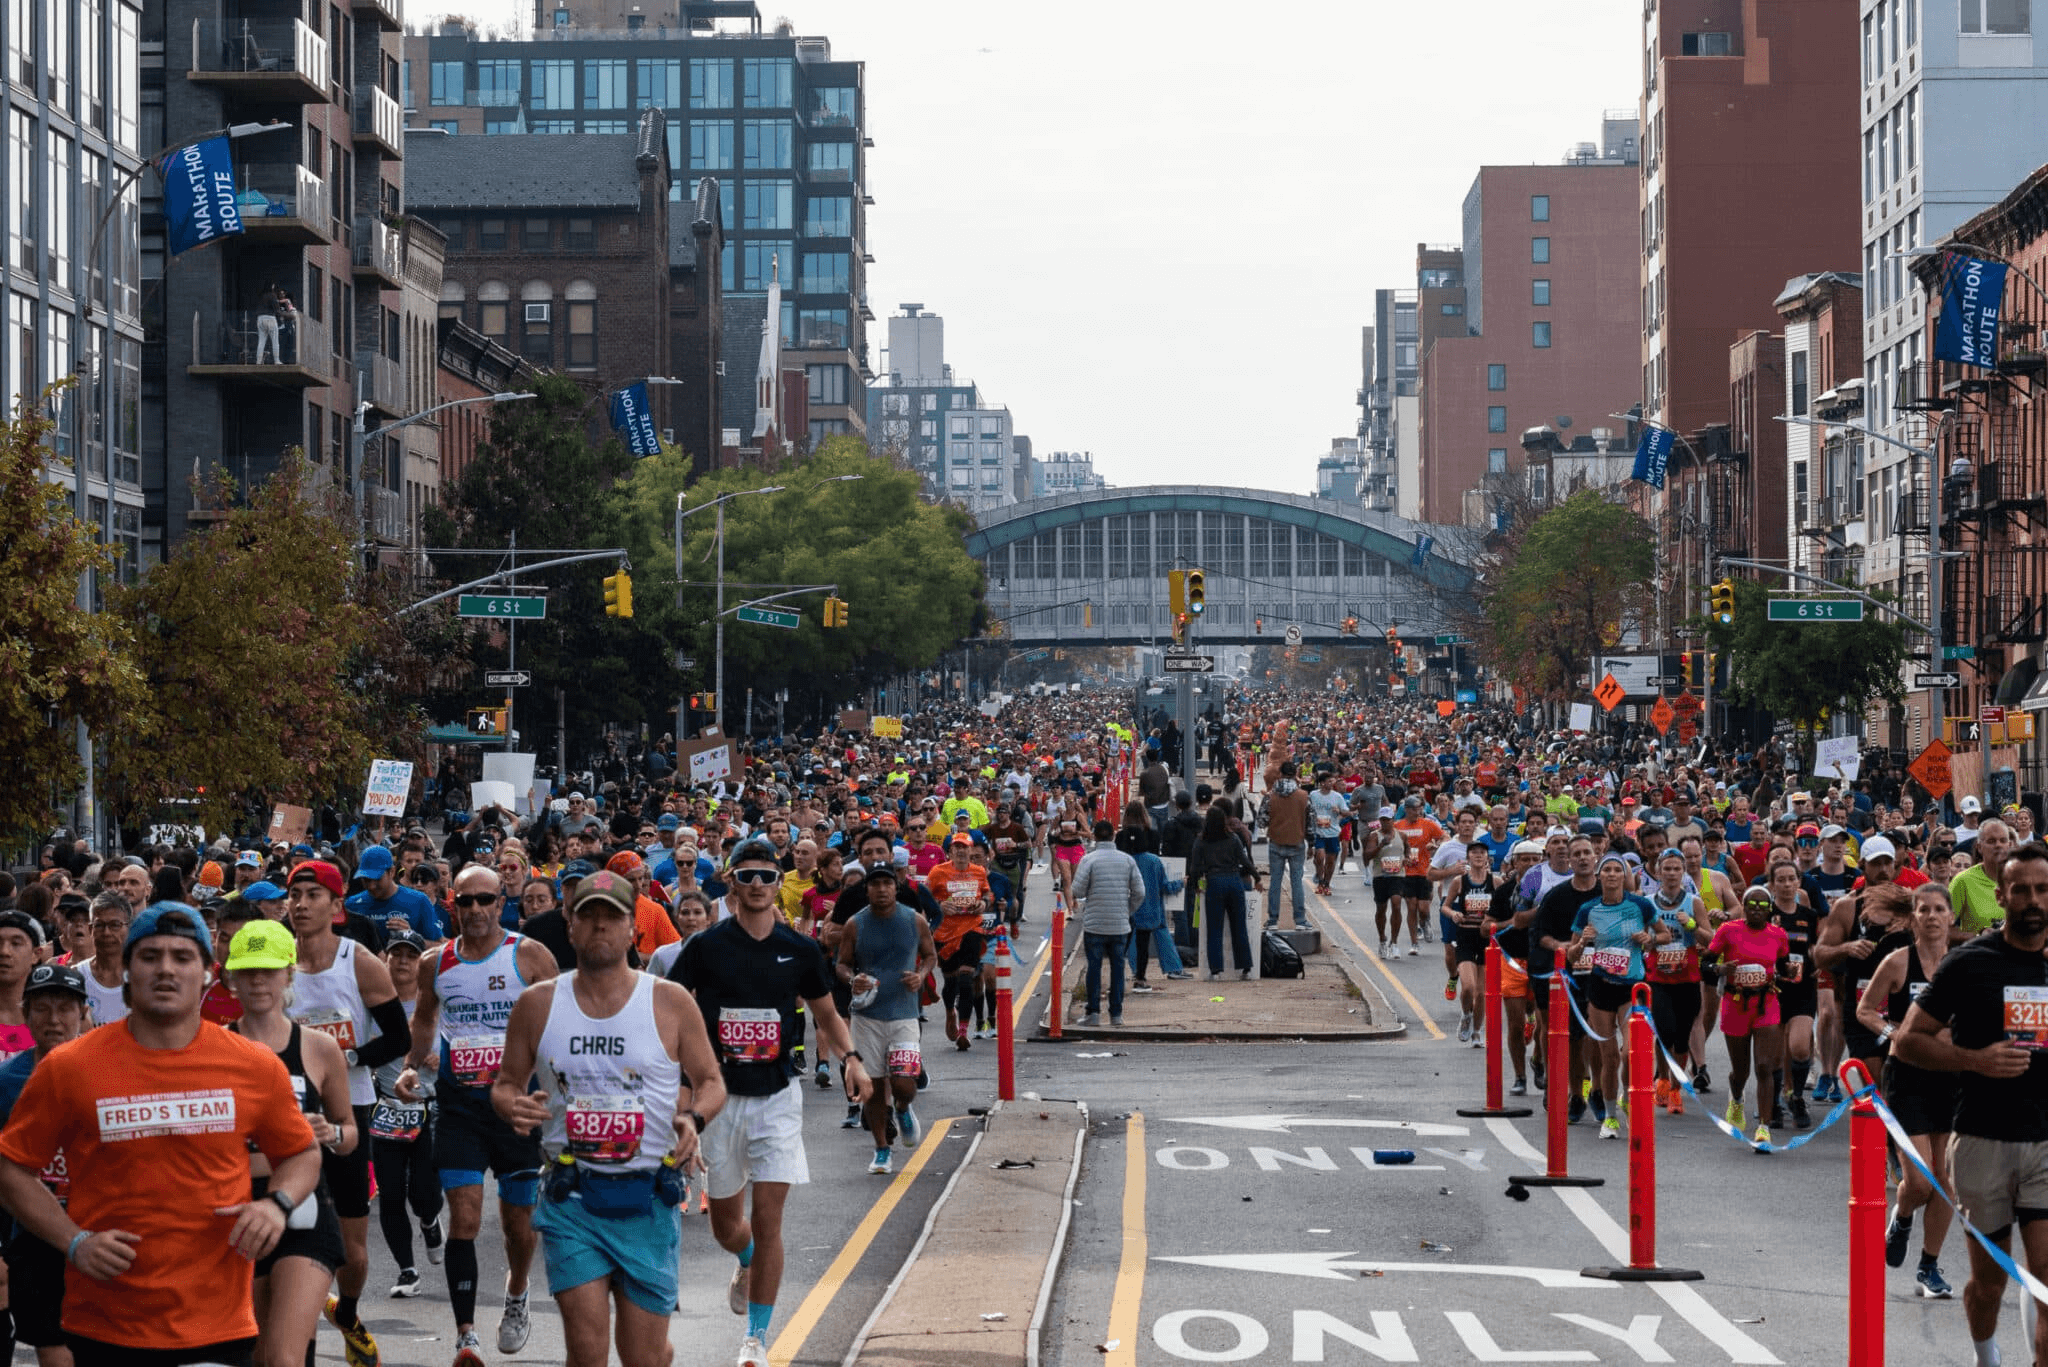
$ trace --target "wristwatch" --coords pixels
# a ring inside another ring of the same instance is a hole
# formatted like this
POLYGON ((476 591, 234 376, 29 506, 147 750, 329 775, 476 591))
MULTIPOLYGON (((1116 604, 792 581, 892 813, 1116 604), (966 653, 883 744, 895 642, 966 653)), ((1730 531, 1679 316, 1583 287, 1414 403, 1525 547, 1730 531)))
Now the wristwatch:
POLYGON ((842 1064, 848 1061, 858 1061, 864 1064, 865 1062, 864 1058, 858 1051, 848 1050, 842 1056, 842 1064))
POLYGON ((271 1189, 266 1193, 267 1199, 276 1205, 285 1215, 289 1219, 299 1204, 281 1189, 271 1189))
POLYGON ((346 1064, 351 1067, 359 1066, 359 1054, 354 1048, 344 1049, 344 1056, 346 1064))
POLYGON ((695 1110, 691 1110, 686 1113, 693 1123, 698 1134, 702 1135, 707 1123, 705 1117, 695 1110))

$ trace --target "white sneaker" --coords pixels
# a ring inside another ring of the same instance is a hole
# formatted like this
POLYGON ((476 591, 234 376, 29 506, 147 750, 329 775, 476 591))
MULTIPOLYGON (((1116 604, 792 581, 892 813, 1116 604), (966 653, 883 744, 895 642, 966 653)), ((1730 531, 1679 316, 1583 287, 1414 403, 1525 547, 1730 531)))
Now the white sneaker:
POLYGON ((749 1334, 743 1341, 738 1360, 738 1367, 768 1367, 768 1355, 766 1347, 762 1340, 749 1334))
POLYGON ((1472 1035, 1472 1017, 1468 1014, 1461 1014, 1458 1036, 1458 1040, 1462 1043, 1471 1041, 1472 1035))
POLYGON ((1409 957, 1419 957, 1419 948, 1412 942, 1407 951, 1409 957))
POLYGON ((527 1294, 514 1298, 507 1296, 498 1336, 499 1351, 508 1354, 519 1353, 526 1345, 530 1332, 529 1304, 527 1294))
POLYGON ((742 1316, 747 1313, 749 1296, 750 1268, 737 1264, 728 1287, 728 1305, 732 1312, 742 1316))

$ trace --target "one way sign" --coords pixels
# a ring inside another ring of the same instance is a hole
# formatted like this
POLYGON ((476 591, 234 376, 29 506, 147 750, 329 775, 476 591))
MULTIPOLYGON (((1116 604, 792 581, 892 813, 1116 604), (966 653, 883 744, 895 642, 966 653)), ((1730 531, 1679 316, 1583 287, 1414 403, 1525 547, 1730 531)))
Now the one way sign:
POLYGON ((531 672, 526 670, 498 670, 484 672, 484 682, 486 687, 519 687, 530 686, 532 679, 531 672))

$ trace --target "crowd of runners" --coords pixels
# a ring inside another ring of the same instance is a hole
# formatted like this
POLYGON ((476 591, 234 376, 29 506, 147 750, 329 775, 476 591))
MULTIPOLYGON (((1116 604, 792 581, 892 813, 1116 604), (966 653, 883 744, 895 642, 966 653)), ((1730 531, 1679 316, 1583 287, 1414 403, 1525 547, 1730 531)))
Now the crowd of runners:
MULTIPOLYGON (((918 1100, 945 1058, 996 1035, 996 963, 1025 919, 1026 885, 1047 879, 1083 920, 1089 1013, 1172 980, 1252 971, 1248 893, 1263 889, 1266 926, 1310 923, 1309 893, 1370 899, 1381 960, 1440 957, 1462 1044, 1483 1044, 1484 961, 1500 948, 1510 1092, 1562 1097, 1572 1120, 1618 1140, 1627 1122, 1621 1032, 1636 984, 1650 985, 1659 1107, 1679 1116, 1708 1097, 1731 1134, 1769 1152, 1840 1096, 1837 1064, 1862 1060, 1921 1162, 1902 1157, 1885 1256, 1902 1267, 1919 1228, 1918 1292, 1952 1295, 1940 1262, 1954 1200, 1979 1229, 2048 1274, 2048 857, 2029 810, 1937 805, 1878 762, 1856 782, 1801 783, 1780 749, 1544 733, 1513 713, 1264 690, 1218 695, 1187 738, 1125 690, 1011 699, 999 717, 938 707, 907 719, 900 739, 831 733, 744 745, 731 777, 693 786, 657 751, 560 785, 539 812, 452 811, 437 825, 370 823, 299 845, 229 837, 114 856, 58 839, 8 876, 0 936, 0 1202, 12 1216, 2 1329, 56 1364, 303 1363, 322 1316, 340 1331, 350 1367, 382 1360, 359 1310, 365 1294, 447 1296, 457 1367, 525 1349, 535 1268, 559 1306, 570 1364, 663 1363, 674 1309, 717 1290, 678 1284, 682 1221, 699 1217, 733 1262, 726 1289, 742 1366, 765 1367, 794 1189, 811 1179, 802 1124, 806 1088, 841 1094, 855 1152, 827 1159, 885 1176, 923 1133, 918 1100), (1553 972, 1572 983, 1570 1076, 1553 1089, 1539 1048, 1553 972), (479 1285, 486 1187, 494 1188, 505 1286, 479 1285), (371 1208, 397 1278, 368 1287, 371 1208), (1175 779, 1183 744, 1207 760, 1192 790, 1175 779)), ((1979 1363, 1993 1363, 2003 1267, 1972 1243, 1965 1306, 1979 1363)))

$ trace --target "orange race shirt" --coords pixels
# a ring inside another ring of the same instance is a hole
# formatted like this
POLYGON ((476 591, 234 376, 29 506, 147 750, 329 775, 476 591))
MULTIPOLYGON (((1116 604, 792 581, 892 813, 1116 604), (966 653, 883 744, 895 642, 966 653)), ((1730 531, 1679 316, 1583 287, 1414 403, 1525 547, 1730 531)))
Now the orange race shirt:
POLYGON ((1395 829, 1401 833, 1406 847, 1406 863, 1404 872, 1407 876, 1418 877, 1426 875, 1435 846, 1445 840, 1445 831, 1435 822, 1427 817, 1412 821, 1397 820, 1393 824, 1395 829))
POLYGON ((67 1268, 62 1324, 67 1331, 98 1341, 141 1349, 190 1348, 253 1337, 258 1331, 251 1304, 252 1265, 228 1243, 234 1220, 212 1212, 250 1200, 249 1142, 275 1162, 312 1147, 315 1141, 283 1064, 271 1050, 203 1022, 193 1043, 180 1050, 144 1050, 125 1021, 90 1032, 50 1053, 34 1071, 0 1140, 0 1156, 39 1172, 62 1150, 71 1178, 69 1213, 85 1230, 122 1229, 140 1237, 128 1272, 105 1284, 67 1268))
POLYGON ((645 896, 636 897, 635 930, 635 948, 645 960, 657 949, 681 938, 672 920, 660 904, 645 896))
POLYGON ((927 888, 946 914, 934 932, 935 940, 942 955, 950 956, 958 952, 960 943, 966 934, 983 928, 979 913, 980 901, 992 895, 985 871, 971 864, 965 871, 957 869, 949 861, 934 868, 927 879, 927 888))

